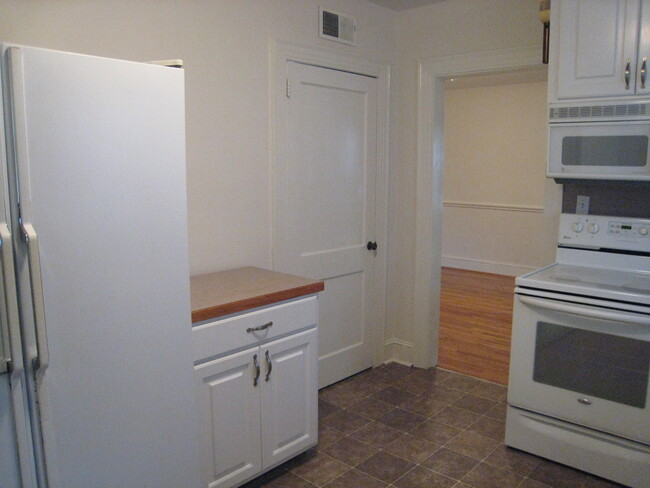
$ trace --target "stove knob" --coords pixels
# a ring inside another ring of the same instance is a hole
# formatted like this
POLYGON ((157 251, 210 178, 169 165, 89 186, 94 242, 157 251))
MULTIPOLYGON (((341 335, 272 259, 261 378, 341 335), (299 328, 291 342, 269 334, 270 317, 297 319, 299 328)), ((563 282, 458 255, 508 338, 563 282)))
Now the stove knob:
POLYGON ((647 236, 648 235, 648 231, 647 227, 641 227, 639 230, 639 234, 643 236, 647 236))
POLYGON ((575 222, 572 224, 572 228, 574 232, 578 233, 582 232, 583 228, 584 228, 582 223, 580 222, 575 222))
POLYGON ((599 225, 595 223, 591 223, 588 227, 588 231, 592 234, 596 234, 599 230, 599 225))

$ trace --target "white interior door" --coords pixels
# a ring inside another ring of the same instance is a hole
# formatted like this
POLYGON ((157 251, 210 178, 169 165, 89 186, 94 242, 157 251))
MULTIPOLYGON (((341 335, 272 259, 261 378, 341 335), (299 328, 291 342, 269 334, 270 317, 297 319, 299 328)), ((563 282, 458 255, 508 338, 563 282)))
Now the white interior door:
POLYGON ((377 151, 377 78, 292 62, 287 65, 287 94, 278 101, 280 114, 279 147, 275 186, 275 266, 277 270, 325 280, 325 291, 321 294, 319 321, 319 387, 325 386, 372 366, 372 282, 376 251, 367 250, 367 242, 375 242, 375 182, 377 151))

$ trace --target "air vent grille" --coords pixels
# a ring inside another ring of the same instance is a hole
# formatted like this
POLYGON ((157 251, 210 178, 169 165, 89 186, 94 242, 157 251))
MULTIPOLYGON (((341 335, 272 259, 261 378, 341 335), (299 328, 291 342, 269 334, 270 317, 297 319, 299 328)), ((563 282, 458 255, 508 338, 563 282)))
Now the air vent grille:
POLYGON ((549 111, 549 117, 551 121, 559 121, 565 119, 611 118, 627 118, 646 117, 650 115, 650 103, 634 104, 603 105, 581 106, 557 107, 551 107, 549 111))
POLYGON ((320 7, 319 10, 319 35, 321 38, 352 45, 356 45, 355 34, 356 36, 356 20, 354 17, 338 12, 320 7))

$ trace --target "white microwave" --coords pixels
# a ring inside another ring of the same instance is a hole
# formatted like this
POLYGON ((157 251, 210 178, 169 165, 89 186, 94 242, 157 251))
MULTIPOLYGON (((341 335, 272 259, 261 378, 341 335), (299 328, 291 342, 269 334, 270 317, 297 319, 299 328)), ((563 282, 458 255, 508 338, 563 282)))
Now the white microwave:
POLYGON ((558 106, 550 108, 549 131, 548 177, 559 179, 594 179, 617 180, 650 180, 650 102, 630 104, 583 106, 558 106))

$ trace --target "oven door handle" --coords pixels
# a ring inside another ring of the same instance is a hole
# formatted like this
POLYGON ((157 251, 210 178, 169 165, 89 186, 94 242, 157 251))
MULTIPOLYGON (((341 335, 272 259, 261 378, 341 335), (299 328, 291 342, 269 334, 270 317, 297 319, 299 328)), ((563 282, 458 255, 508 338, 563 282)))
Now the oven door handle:
POLYGON ((519 299, 522 303, 540 308, 598 319, 642 325, 650 325, 650 316, 639 315, 620 311, 607 311, 599 309, 588 308, 577 305, 564 303, 560 303, 553 301, 526 296, 518 295, 519 299))

